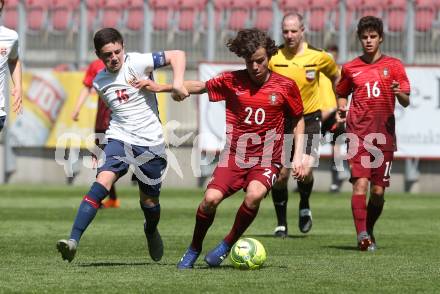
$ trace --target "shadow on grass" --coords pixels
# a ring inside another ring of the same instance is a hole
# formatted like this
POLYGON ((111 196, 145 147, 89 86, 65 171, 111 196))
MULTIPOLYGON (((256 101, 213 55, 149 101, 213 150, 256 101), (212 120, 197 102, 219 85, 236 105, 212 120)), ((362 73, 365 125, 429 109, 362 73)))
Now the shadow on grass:
MULTIPOLYGON (((170 264, 163 263, 149 262, 94 262, 92 263, 88 263, 78 264, 78 266, 83 267, 106 267, 125 266, 142 266, 161 265, 165 265, 167 266, 172 265, 170 264)), ((175 264, 171 264, 173 265, 175 265, 175 264)))
MULTIPOLYGON (((218 267, 211 267, 207 265, 203 265, 197 266, 197 264, 194 268, 194 269, 199 270, 229 270, 238 270, 232 265, 222 265, 218 267)), ((278 266, 271 265, 267 265, 265 264, 259 269, 256 270, 263 270, 267 268, 276 269, 287 269, 288 267, 289 266, 281 265, 276 265, 278 266)), ((243 271, 248 271, 246 270, 240 270, 243 271)))
POLYGON ((321 246, 324 248, 336 249, 340 250, 353 251, 359 251, 358 247, 356 246, 321 246))
POLYGON ((257 238, 265 238, 278 239, 282 240, 283 239, 301 239, 309 237, 306 235, 289 235, 285 238, 276 237, 272 234, 253 234, 251 235, 247 235, 244 237, 257 238))

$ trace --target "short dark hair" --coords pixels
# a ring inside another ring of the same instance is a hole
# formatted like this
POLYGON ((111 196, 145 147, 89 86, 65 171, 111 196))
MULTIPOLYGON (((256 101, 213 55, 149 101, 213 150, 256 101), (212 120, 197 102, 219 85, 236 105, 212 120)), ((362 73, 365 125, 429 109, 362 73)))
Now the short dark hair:
POLYGON ((359 21, 357 28, 357 34, 360 39, 362 33, 363 34, 366 31, 375 31, 380 35, 378 36, 383 37, 383 23, 381 19, 377 17, 371 16, 363 16, 359 21))
POLYGON ((275 41, 270 38, 265 32, 258 29, 252 28, 254 29, 244 29, 239 31, 235 39, 231 39, 227 42, 227 46, 230 51, 234 53, 239 57, 247 59, 251 57, 258 49, 258 48, 262 47, 266 49, 266 53, 269 58, 276 54, 278 49, 275 44, 275 41))
POLYGON ((99 53, 102 48, 106 45, 110 43, 119 43, 123 46, 123 38, 119 31, 113 28, 103 28, 95 33, 94 38, 94 44, 96 52, 97 53, 99 53))

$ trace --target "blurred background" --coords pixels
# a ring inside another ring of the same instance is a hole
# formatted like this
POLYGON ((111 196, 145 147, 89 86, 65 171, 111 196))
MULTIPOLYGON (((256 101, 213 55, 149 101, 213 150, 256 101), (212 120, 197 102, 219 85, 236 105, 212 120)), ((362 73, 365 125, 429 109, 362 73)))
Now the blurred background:
MULTIPOLYGON (((49 183, 87 184, 93 181, 96 171, 84 166, 83 156, 88 154, 86 137, 93 132, 94 116, 96 112, 96 97, 91 97, 81 113, 79 122, 72 122, 70 115, 82 86, 83 69, 95 58, 92 39, 95 31, 104 27, 116 27, 123 35, 127 51, 146 52, 171 49, 185 50, 187 54, 187 80, 201 77, 200 64, 226 64, 242 62, 225 48, 225 42, 241 28, 255 27, 269 32, 278 44, 282 44, 281 19, 286 12, 295 11, 304 15, 306 26, 306 40, 315 47, 324 48, 336 44, 339 48, 338 64, 342 64, 360 54, 361 50, 355 32, 359 17, 373 15, 383 18, 385 34, 382 50, 387 54, 400 58, 412 73, 410 77, 412 84, 412 108, 405 110, 407 128, 401 139, 414 148, 399 155, 394 164, 391 190, 413 192, 438 192, 440 187, 440 129, 436 117, 440 117, 440 0, 237 0, 54 0, 7 0, 1 18, 3 25, 19 32, 20 57, 24 65, 24 101, 29 113, 27 123, 18 122, 12 113, 3 132, 0 148, 0 183, 49 183), (79 134, 79 143, 70 137, 62 142, 70 146, 57 163, 55 159, 57 152, 56 147, 64 133, 79 134), (76 149, 81 151, 76 158, 76 149), (411 125, 414 129, 410 134, 411 125)), ((198 97, 192 97, 181 103, 176 103, 163 94, 160 99, 162 121, 166 124, 174 119, 179 123, 165 130, 168 139, 186 137, 169 147, 178 161, 180 169, 170 169, 164 186, 179 187, 194 187, 205 184, 198 176, 209 176, 213 165, 207 165, 217 150, 201 150, 193 141, 199 132, 200 111, 198 97), (201 166, 200 174, 194 173, 194 166, 201 166), (203 156, 193 156, 194 150, 203 156)), ((317 170, 315 185, 318 190, 327 191, 330 184, 330 157, 324 153, 317 170)), ((164 82, 169 80, 170 74, 165 70, 158 73, 157 80, 164 82)), ((350 190, 350 184, 345 182, 341 190, 350 190)), ((122 180, 129 185, 129 176, 122 180)))

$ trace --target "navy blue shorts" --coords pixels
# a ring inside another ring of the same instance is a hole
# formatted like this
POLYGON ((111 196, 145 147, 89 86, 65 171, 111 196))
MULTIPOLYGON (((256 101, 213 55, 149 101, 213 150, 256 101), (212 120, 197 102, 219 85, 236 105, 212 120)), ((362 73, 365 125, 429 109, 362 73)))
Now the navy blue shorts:
POLYGON ((106 160, 103 166, 99 167, 97 172, 98 174, 103 171, 111 171, 116 173, 120 177, 126 174, 131 163, 134 168, 134 175, 138 183, 140 190, 148 196, 157 197, 159 196, 162 182, 162 176, 167 165, 165 155, 159 155, 152 150, 152 148, 143 146, 131 145, 115 139, 109 139, 104 149, 106 160))
POLYGON ((6 116, 2 116, 1 118, 0 116, 0 132, 1 132, 4 126, 6 120, 6 116))

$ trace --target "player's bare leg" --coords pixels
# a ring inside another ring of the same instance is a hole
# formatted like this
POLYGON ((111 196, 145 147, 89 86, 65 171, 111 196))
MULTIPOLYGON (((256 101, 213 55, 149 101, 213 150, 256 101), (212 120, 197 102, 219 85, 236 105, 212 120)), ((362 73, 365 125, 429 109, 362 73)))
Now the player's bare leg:
POLYGON ((219 266, 229 253, 232 246, 243 234, 253 221, 258 213, 259 206, 261 201, 268 192, 266 186, 256 180, 252 180, 246 188, 246 195, 244 200, 237 212, 235 220, 232 228, 228 235, 212 250, 208 252, 204 259, 207 264, 212 267, 216 267, 219 266))

